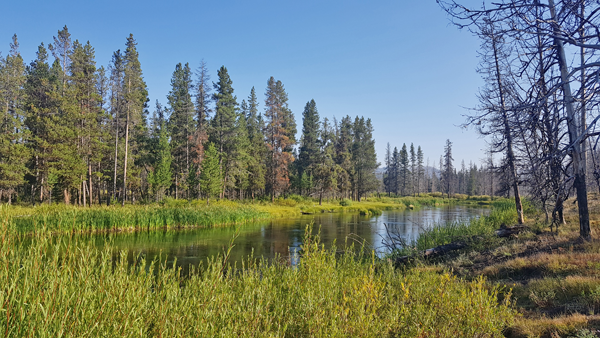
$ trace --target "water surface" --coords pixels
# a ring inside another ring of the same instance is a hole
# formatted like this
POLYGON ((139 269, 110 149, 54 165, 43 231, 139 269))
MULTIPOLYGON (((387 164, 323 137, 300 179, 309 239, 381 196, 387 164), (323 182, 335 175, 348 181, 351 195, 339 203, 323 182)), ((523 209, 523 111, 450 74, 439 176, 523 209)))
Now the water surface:
POLYGON ((227 251, 236 232, 238 236, 234 242, 229 261, 238 263, 252 255, 256 258, 263 258, 270 260, 276 257, 289 260, 290 264, 298 262, 295 253, 299 250, 305 235, 306 226, 313 223, 313 234, 319 233, 321 242, 328 248, 335 244, 338 250, 344 250, 352 243, 356 248, 364 244, 368 250, 374 250, 381 255, 386 251, 383 242, 387 235, 385 224, 395 229, 408 242, 417 238, 423 230, 437 223, 443 223, 463 220, 487 214, 490 209, 459 206, 445 206, 434 208, 427 207, 416 210, 384 211, 382 215, 374 216, 363 216, 352 213, 329 213, 299 216, 292 218, 266 220, 236 227, 140 232, 117 234, 88 235, 88 240, 101 247, 110 242, 115 249, 127 249, 131 261, 138 253, 150 260, 159 257, 170 265, 175 261, 187 272, 190 265, 198 266, 202 262, 206 264, 207 258, 216 256, 227 251))

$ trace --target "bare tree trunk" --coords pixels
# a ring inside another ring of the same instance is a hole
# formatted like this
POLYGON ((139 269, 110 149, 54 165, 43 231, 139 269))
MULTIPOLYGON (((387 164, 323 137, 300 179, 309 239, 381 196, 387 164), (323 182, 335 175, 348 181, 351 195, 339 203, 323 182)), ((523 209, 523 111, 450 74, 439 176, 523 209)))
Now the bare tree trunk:
MULTIPOLYGON (((115 146, 114 165, 113 186, 112 197, 113 201, 116 197, 117 185, 117 176, 118 154, 118 135, 119 133, 118 126, 119 128, 118 110, 115 114, 116 121, 115 126, 115 146)), ((110 205, 110 198, 107 198, 107 205, 110 205)))
POLYGON ((89 163, 88 166, 88 176, 89 184, 88 188, 89 198, 89 205, 91 208, 93 201, 93 193, 92 195, 93 190, 92 189, 93 185, 92 174, 92 170, 91 163, 89 163))
POLYGON ((127 176, 128 147, 129 129, 129 108, 128 106, 127 113, 126 125, 125 136, 125 147, 124 166, 123 181, 122 202, 122 206, 124 206, 127 196, 127 184, 126 186, 127 176))
POLYGON ((579 214, 580 232, 580 237, 587 241, 591 240, 591 233, 589 221, 589 215, 587 195, 586 175, 584 157, 581 156, 586 151, 581 149, 581 139, 578 128, 574 109, 573 105, 574 99, 572 95, 569 79, 569 72, 564 48, 562 40, 558 38, 561 34, 556 23, 556 12, 554 0, 548 0, 551 18, 554 23, 554 35, 555 33, 554 43, 557 49, 558 63, 561 74, 561 79, 567 116, 567 124, 569 136, 575 178, 574 183, 576 190, 579 214))
POLYGON ((86 207, 87 203, 86 198, 86 187, 87 183, 84 179, 84 181, 82 181, 82 187, 83 201, 83 207, 86 207))
POLYGON ((518 214, 518 223, 522 225, 524 221, 521 198, 520 197, 515 165, 515 158, 513 150, 513 139, 506 109, 504 93, 500 70, 498 52, 495 32, 491 36, 494 55, 494 59, 496 72, 496 78, 498 87, 501 106, 500 106, 504 127, 504 136, 506 139, 506 146, 507 158, 510 174, 509 172, 514 195, 517 214, 518 214))

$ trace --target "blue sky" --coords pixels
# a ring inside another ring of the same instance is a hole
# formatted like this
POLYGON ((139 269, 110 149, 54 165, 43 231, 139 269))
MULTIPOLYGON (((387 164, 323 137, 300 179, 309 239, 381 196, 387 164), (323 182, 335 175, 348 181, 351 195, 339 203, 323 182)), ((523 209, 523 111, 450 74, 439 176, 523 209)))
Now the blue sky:
MULTIPOLYGON (((28 64, 33 58, 41 41, 47 45, 63 26, 67 25, 73 38, 84 42, 89 40, 96 51, 97 66, 108 65, 113 51, 124 48, 126 37, 132 32, 137 41, 144 76, 149 89, 152 110, 156 99, 165 104, 173 70, 178 62, 188 62, 195 69, 204 58, 215 82, 217 69, 223 65, 227 67, 239 102, 248 96, 251 88, 255 87, 262 105, 268 77, 273 76, 284 83, 289 96, 289 104, 301 128, 301 114, 307 101, 315 99, 321 117, 364 116, 372 119, 378 157, 382 162, 387 141, 400 149, 403 143, 420 145, 431 162, 439 160, 446 139, 452 140, 455 165, 460 166, 461 159, 478 163, 484 156, 485 143, 474 130, 463 130, 458 127, 464 120, 465 108, 477 105, 476 94, 483 82, 476 72, 478 40, 466 31, 460 31, 450 24, 446 15, 433 0, 403 1, 166 1, 39 1, 23 0, 3 4, 4 18, 0 23, 0 50, 5 56, 12 35, 17 32, 23 57, 28 64)), ((476 5, 479 1, 467 0, 465 4, 476 5)))

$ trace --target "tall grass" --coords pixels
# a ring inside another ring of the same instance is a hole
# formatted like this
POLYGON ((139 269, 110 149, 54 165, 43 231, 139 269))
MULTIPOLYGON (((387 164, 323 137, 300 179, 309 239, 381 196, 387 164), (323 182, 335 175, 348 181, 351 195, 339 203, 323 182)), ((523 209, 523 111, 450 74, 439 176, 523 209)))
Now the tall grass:
POLYGON ((135 265, 128 265, 125 251, 116 262, 112 260, 111 248, 98 249, 78 242, 65 235, 53 240, 40 231, 33 235, 33 242, 26 247, 18 244, 18 235, 8 219, 0 227, 0 331, 7 337, 328 337, 476 337, 502 337, 502 329, 511 322, 514 314, 508 303, 498 304, 497 289, 487 287, 482 279, 468 283, 450 275, 414 270, 402 273, 387 264, 379 263, 372 255, 360 253, 336 256, 335 248, 326 251, 315 237, 305 238, 300 265, 292 268, 284 263, 255 263, 251 260, 239 270, 225 264, 223 257, 214 257, 187 278, 182 277, 178 268, 167 268, 165 262, 149 262, 139 259, 135 265))
POLYGON ((476 236, 490 236, 499 228, 503 225, 513 225, 517 220, 514 204, 511 200, 502 199, 493 202, 491 211, 489 215, 471 219, 445 223, 441 224, 435 224, 431 227, 424 230, 415 241, 406 245, 392 254, 394 256, 402 256, 411 254, 415 251, 420 251, 476 236))
POLYGON ((45 206, 40 206, 33 208, 17 208, 3 207, 0 211, 0 216, 12 218, 16 229, 28 232, 43 228, 52 231, 64 232, 71 231, 91 231, 141 229, 149 229, 183 227, 207 227, 238 223, 259 219, 268 218, 268 214, 246 205, 238 205, 230 203, 207 205, 191 204, 172 206, 147 205, 143 206, 99 206, 88 208, 61 205, 45 206))

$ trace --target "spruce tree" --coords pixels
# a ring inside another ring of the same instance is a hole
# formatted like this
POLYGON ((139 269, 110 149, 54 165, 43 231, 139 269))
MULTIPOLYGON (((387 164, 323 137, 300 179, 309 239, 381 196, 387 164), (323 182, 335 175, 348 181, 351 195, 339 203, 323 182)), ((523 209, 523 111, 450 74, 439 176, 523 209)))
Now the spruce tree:
POLYGON ((222 177, 219 162, 219 155, 217 149, 211 141, 208 146, 205 152, 205 156, 201 166, 200 185, 202 192, 207 198, 207 205, 209 205, 210 198, 217 196, 221 191, 221 185, 222 177))

